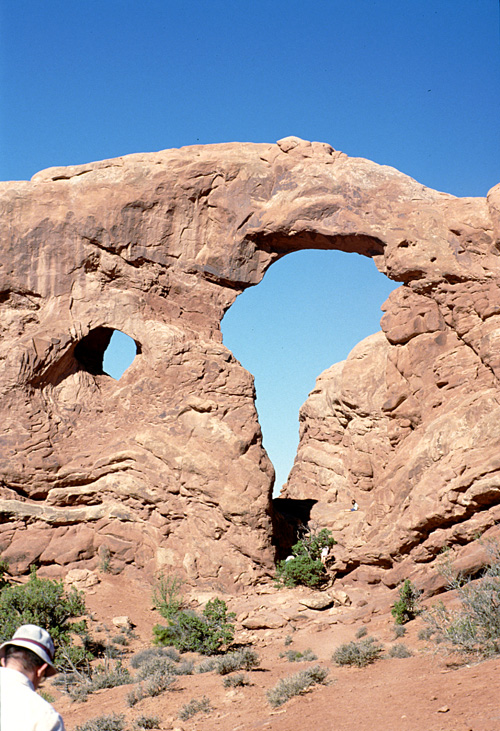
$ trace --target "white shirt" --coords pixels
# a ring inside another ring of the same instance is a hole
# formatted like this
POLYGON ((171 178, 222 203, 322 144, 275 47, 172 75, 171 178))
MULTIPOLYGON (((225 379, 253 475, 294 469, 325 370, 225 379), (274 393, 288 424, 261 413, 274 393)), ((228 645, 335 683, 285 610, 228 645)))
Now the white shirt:
POLYGON ((11 668, 0 667, 0 731, 65 731, 62 718, 48 702, 35 692, 33 684, 24 674, 11 668))

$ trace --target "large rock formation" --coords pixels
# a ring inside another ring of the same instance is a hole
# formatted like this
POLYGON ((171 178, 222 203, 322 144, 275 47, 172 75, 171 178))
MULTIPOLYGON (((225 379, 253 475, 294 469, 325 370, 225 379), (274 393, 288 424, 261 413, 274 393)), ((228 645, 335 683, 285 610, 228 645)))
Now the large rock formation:
POLYGON ((348 360, 322 377, 303 413, 304 435, 286 495, 317 500, 314 516, 333 526, 343 538, 345 571, 367 561, 390 567, 410 552, 426 557, 445 539, 468 540, 471 526, 489 526, 498 504, 498 379, 500 368, 500 294, 499 289, 500 187, 486 199, 461 199, 428 189, 394 169, 344 155, 323 144, 288 138, 275 144, 232 144, 192 147, 44 171, 28 182, 0 183, 2 220, 0 272, 1 333, 0 548, 20 572, 33 561, 54 575, 67 567, 96 565, 100 551, 110 551, 115 569, 127 563, 182 572, 192 581, 250 584, 272 568, 272 467, 262 446, 251 377, 221 343, 220 320, 240 292, 258 283, 271 263, 289 252, 305 248, 336 249, 372 257, 380 271, 404 284, 387 302, 382 334, 359 345, 348 360), (103 373, 102 356, 114 329, 127 333, 137 342, 137 359, 118 382, 103 373), (361 503, 355 531, 345 510, 352 495, 361 503))

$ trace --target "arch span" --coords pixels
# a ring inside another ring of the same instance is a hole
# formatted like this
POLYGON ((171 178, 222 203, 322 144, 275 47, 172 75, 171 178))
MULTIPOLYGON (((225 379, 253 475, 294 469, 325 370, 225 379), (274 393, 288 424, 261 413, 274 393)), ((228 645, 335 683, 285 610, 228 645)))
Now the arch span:
POLYGON ((498 517, 500 324, 499 253, 500 189, 493 189, 487 199, 461 199, 428 189, 394 169, 344 155, 325 144, 287 138, 275 144, 237 144, 198 146, 43 171, 30 181, 1 184, 0 201, 3 229, 0 286, 1 325, 0 438, 5 459, 0 465, 1 509, 0 539, 6 556, 21 557, 12 526, 23 529, 24 545, 34 545, 20 570, 33 560, 41 566, 95 565, 101 543, 112 548, 115 566, 181 567, 187 579, 200 583, 251 584, 273 569, 271 488, 274 474, 264 449, 254 402, 254 381, 222 343, 220 320, 241 292, 259 282, 272 262, 299 248, 341 249, 372 257, 379 270, 402 285, 389 297, 377 345, 363 343, 341 370, 337 369, 301 414, 302 464, 317 465, 292 489, 314 489, 312 516, 338 531, 346 551, 337 570, 351 571, 361 563, 372 563, 375 572, 395 569, 431 560, 444 542, 466 542, 480 530, 487 530, 498 517), (73 344, 103 323, 112 323, 141 342, 141 359, 119 384, 81 369, 43 389, 32 388, 38 375, 63 359, 73 344), (359 490, 358 526, 345 512, 340 497, 359 490), (338 475, 337 494, 325 481, 328 472, 338 475), (72 551, 74 534, 80 535, 78 555, 72 551), (32 543, 28 531, 41 530, 32 543), (327 473, 320 462, 328 452, 327 473))

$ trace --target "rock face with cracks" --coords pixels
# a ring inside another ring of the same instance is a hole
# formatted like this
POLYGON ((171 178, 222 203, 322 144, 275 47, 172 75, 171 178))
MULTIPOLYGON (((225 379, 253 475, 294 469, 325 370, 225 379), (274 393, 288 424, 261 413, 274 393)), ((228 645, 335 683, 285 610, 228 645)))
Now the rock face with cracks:
POLYGON ((302 249, 337 249, 371 257, 380 271, 403 285, 385 302, 381 332, 358 345, 346 361, 323 373, 301 413, 302 432, 298 455, 283 496, 316 500, 311 518, 334 529, 339 543, 337 570, 359 572, 362 563, 393 577, 407 563, 427 562, 448 542, 466 542, 500 518, 500 412, 498 382, 500 371, 500 186, 493 189, 487 198, 457 198, 427 188, 394 169, 347 156, 323 144, 288 137, 275 144, 227 144, 190 147, 42 171, 30 181, 1 183, 0 340, 0 549, 20 573, 35 561, 49 576, 77 567, 93 568, 105 554, 115 571, 130 563, 153 570, 163 568, 205 584, 250 585, 272 569, 273 468, 263 448, 255 406, 253 380, 222 343, 220 323, 224 313, 245 288, 259 283, 270 264, 288 253, 302 249), (138 356, 118 382, 103 372, 103 354, 115 329, 135 339, 138 356), (354 497, 361 507, 356 514, 347 510, 354 497))

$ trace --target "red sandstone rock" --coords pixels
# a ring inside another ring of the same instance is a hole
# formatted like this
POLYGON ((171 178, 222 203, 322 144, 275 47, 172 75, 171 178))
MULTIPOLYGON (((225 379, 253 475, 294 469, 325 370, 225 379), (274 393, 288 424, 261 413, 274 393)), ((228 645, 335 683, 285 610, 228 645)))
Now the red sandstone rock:
POLYGON ((275 145, 233 144, 191 147, 43 171, 29 182, 0 183, 1 232, 0 285, 1 320, 0 535, 2 550, 16 554, 21 536, 26 549, 19 567, 35 561, 49 573, 64 567, 96 568, 101 547, 108 549, 116 571, 129 563, 182 574, 193 582, 251 585, 272 568, 271 492, 274 472, 263 447, 254 404, 253 380, 221 342, 220 320, 240 292, 259 282, 271 263, 288 252, 306 248, 336 249, 371 256, 380 270, 404 285, 387 300, 382 333, 358 345, 348 360, 324 373, 302 413, 302 440, 285 496, 317 499, 312 516, 335 529, 344 549, 343 571, 370 562, 389 569, 412 551, 419 561, 429 561, 444 542, 470 541, 477 514, 487 528, 498 516, 499 474, 498 379, 500 367, 499 186, 486 199, 458 198, 428 189, 394 169, 344 155, 326 145, 288 137, 275 145), (113 329, 123 330, 137 342, 138 356, 118 383, 102 372, 102 356, 113 329), (355 515, 346 511, 353 496, 361 506, 355 515))

